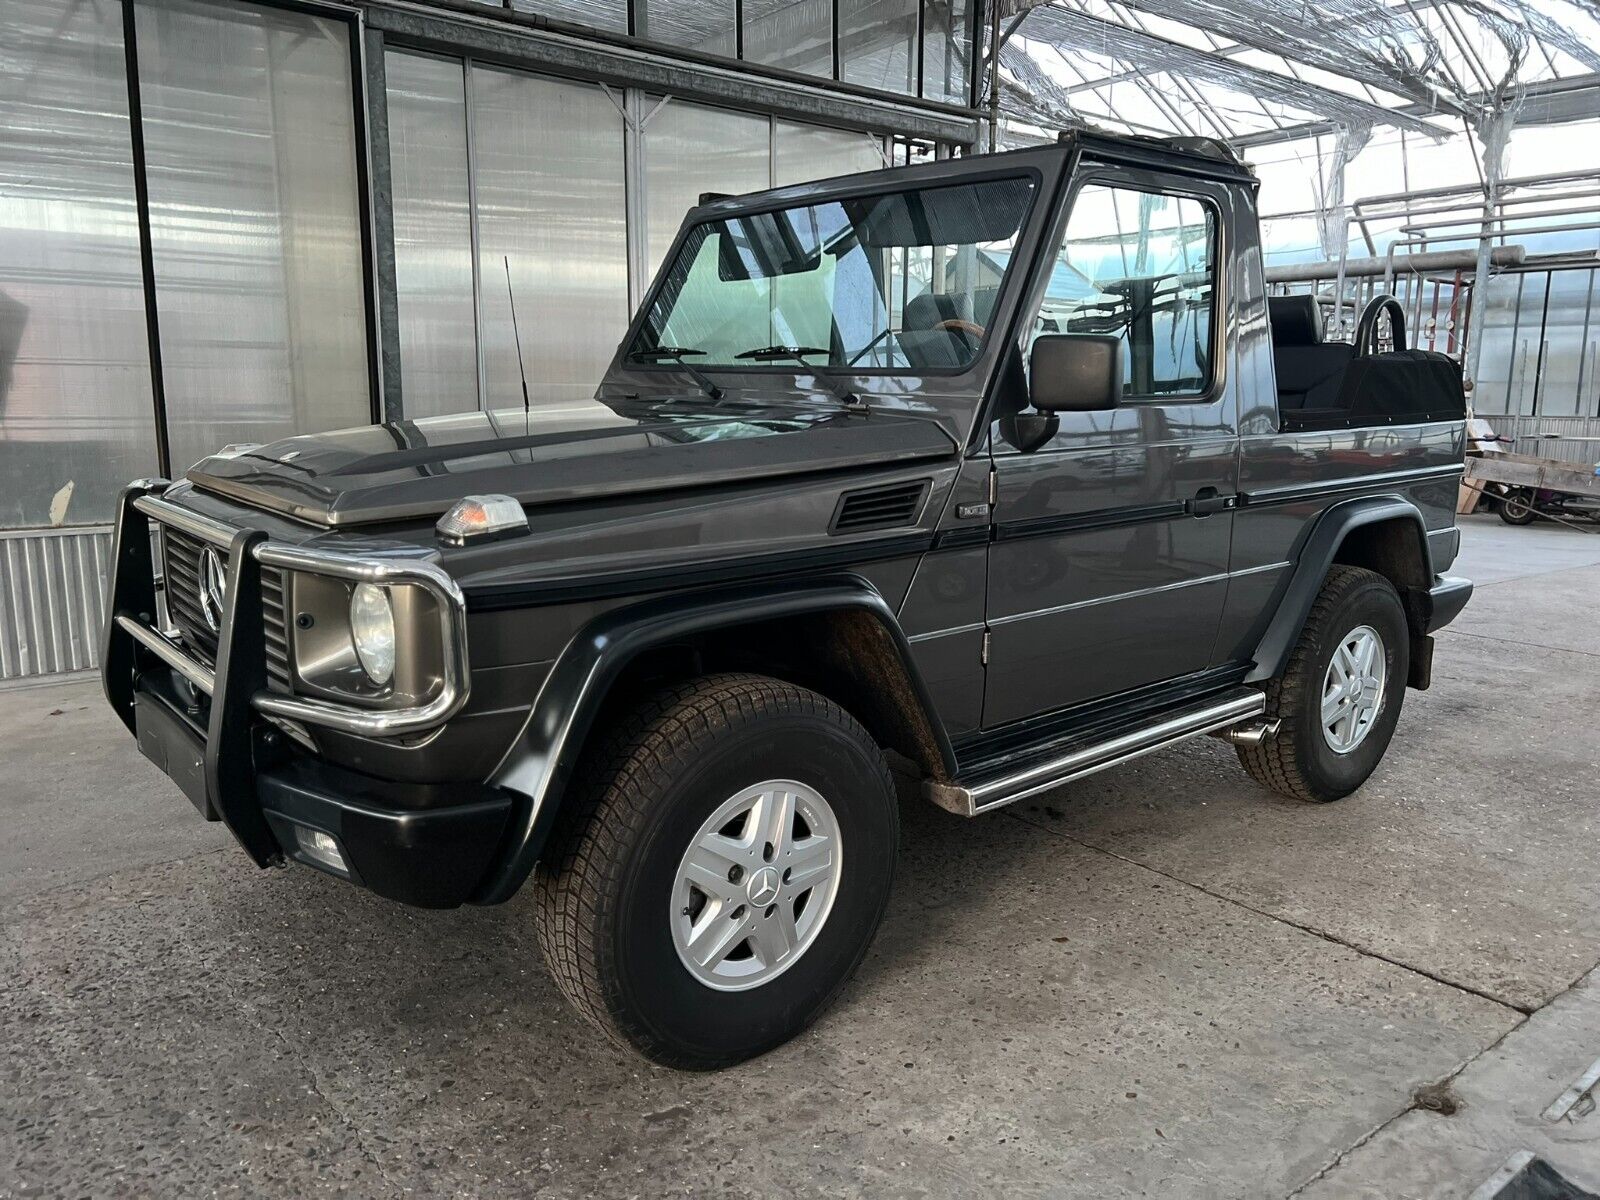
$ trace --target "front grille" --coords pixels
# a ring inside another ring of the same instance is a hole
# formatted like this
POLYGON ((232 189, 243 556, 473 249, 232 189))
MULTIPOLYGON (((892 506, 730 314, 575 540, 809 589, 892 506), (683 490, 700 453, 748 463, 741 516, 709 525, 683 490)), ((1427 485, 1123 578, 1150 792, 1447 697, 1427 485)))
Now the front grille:
POLYGON ((209 668, 214 670, 218 645, 217 633, 211 629, 203 614, 200 598, 200 557, 206 543, 170 526, 162 526, 163 564, 168 612, 184 643, 209 668))
POLYGON ((291 692, 287 624, 285 617, 284 573, 280 568, 262 566, 261 573, 263 627, 268 690, 287 694, 291 692))
MULTIPOLYGON (((200 598, 200 557, 207 543, 165 524, 161 529, 162 558, 168 614, 187 648, 210 669, 215 671, 219 637, 204 618, 200 598)), ((284 572, 277 568, 263 566, 260 572, 267 689, 286 694, 291 692, 284 572)))

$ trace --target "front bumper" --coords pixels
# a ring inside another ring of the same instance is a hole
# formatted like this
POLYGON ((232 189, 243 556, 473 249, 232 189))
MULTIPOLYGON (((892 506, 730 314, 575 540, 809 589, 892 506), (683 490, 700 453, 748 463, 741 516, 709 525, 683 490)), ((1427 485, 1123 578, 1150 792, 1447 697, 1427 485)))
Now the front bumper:
MULTIPOLYGON (((270 862, 291 859, 340 877, 390 899, 421 907, 448 908, 467 902, 497 857, 511 805, 511 793, 487 786, 402 784, 374 779, 299 753, 273 728, 256 728, 251 749, 252 800, 262 816, 272 846, 258 845, 270 862), (325 834, 337 849, 333 856, 317 852, 307 833, 325 834)), ((168 774, 203 815, 220 820, 220 810, 206 784, 207 741, 199 713, 158 670, 135 680, 133 697, 137 738, 142 753, 168 774)))
POLYGON ((123 495, 116 530, 109 611, 102 649, 102 676, 107 698, 137 740, 143 754, 166 772, 207 819, 223 821, 253 861, 264 868, 293 858, 396 900, 425 907, 452 907, 468 901, 496 859, 512 802, 512 793, 486 785, 407 784, 381 780, 329 764, 304 752, 263 714, 267 686, 258 549, 262 534, 238 530, 228 547, 229 584, 214 673, 187 657, 157 629, 150 524, 134 503, 149 489, 136 486, 123 495))

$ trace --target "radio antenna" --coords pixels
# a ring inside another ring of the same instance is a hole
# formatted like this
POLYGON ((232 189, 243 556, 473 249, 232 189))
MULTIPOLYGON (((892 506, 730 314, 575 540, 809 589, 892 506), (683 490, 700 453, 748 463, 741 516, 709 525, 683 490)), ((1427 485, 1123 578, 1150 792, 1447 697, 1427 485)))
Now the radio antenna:
POLYGON ((522 353, 508 256, 503 256, 513 328, 518 363, 525 417, 525 436, 529 433, 530 411, 530 400, 522 353))

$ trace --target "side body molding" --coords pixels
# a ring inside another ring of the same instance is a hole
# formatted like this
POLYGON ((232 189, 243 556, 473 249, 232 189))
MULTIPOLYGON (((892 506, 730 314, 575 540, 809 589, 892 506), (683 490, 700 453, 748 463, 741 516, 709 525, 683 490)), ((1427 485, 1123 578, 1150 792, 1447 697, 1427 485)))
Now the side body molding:
POLYGON ((542 685, 526 727, 488 782, 515 794, 504 845, 472 901, 489 905, 510 899, 530 874, 554 825, 581 750, 607 692, 630 661, 645 650, 690 636, 753 623, 832 613, 865 615, 881 628, 909 680, 947 774, 954 775, 956 761, 946 731, 938 719, 895 614, 883 597, 863 578, 848 576, 789 585, 769 585, 666 596, 604 613, 578 632, 565 648, 542 685))
POLYGON ((1332 506, 1318 516, 1299 548, 1295 568, 1277 603, 1256 651, 1254 668, 1246 679, 1251 682, 1265 681, 1283 673, 1308 618, 1324 578, 1346 538, 1356 529, 1390 521, 1400 521, 1415 532, 1416 548, 1423 580, 1433 580, 1434 572, 1424 519, 1416 505, 1398 494, 1387 494, 1355 498, 1332 506))

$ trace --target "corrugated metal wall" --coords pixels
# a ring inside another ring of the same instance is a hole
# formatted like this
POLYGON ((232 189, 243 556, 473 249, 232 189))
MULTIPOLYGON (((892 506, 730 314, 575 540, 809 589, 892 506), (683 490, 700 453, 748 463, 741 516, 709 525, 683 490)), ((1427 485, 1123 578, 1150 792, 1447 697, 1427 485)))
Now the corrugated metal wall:
POLYGON ((1518 416, 1483 414, 1484 418, 1499 435, 1517 438, 1511 449, 1516 453, 1569 462, 1600 463, 1600 417, 1570 416, 1566 417, 1518 416))
POLYGON ((105 591, 112 548, 110 527, 102 526, 0 533, 0 681, 83 670, 97 666, 105 606, 105 591))

